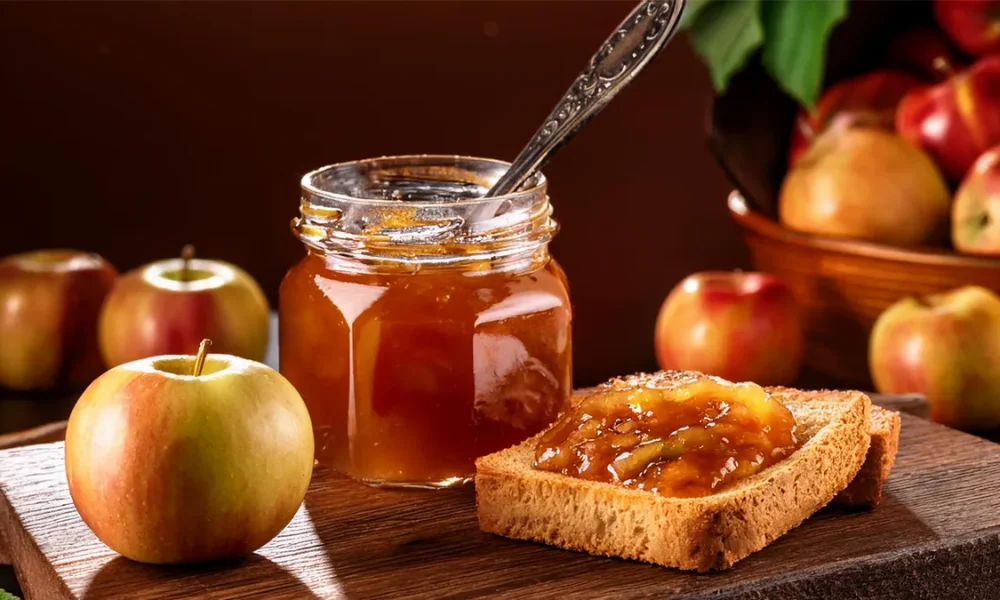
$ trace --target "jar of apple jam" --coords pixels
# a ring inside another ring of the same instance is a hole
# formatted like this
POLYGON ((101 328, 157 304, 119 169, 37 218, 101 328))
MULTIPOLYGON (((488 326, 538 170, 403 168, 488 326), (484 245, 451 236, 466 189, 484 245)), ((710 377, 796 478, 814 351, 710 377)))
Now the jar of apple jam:
POLYGON ((509 164, 485 159, 448 156, 400 156, 336 164, 305 175, 299 217, 293 220, 293 231, 306 247, 306 256, 288 272, 280 288, 279 317, 280 371, 295 385, 307 404, 315 430, 317 461, 359 480, 378 485, 441 487, 461 484, 472 478, 475 458, 514 445, 547 427, 567 405, 571 389, 571 311, 565 275, 547 248, 557 230, 541 174, 514 193, 494 198, 482 197, 509 164))

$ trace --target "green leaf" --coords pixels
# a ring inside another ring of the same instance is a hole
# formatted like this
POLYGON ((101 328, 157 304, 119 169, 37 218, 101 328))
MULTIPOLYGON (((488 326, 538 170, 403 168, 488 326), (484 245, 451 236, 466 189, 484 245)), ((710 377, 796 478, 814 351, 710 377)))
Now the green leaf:
POLYGON ((0 589, 0 600, 20 600, 19 598, 1 588, 0 589))
POLYGON ((724 92, 732 75, 741 70, 749 58, 764 43, 764 31, 760 17, 760 0, 716 0, 707 4, 703 2, 690 30, 691 41, 696 52, 701 55, 709 68, 713 84, 717 93, 724 92))
POLYGON ((715 0, 687 0, 683 9, 679 26, 679 30, 686 30, 690 28, 698 15, 707 4, 715 0))
POLYGON ((828 39, 834 27, 846 17, 848 12, 848 0, 774 0, 763 3, 762 17, 767 40, 764 46, 762 61, 766 69, 781 87, 801 104, 813 109, 820 93, 825 70, 825 56, 828 39))

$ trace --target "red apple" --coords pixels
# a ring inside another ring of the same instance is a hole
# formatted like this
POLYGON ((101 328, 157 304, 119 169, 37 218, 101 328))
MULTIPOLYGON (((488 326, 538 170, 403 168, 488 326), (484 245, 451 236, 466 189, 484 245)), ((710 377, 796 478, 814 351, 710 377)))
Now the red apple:
POLYGON ((939 30, 929 26, 920 25, 898 33, 890 43, 884 62, 885 66, 907 72, 931 83, 944 80, 966 67, 965 59, 956 52, 945 35, 939 30))
POLYGON ((876 390, 883 393, 919 393, 925 395, 929 403, 931 420, 965 430, 988 430, 1000 426, 1000 298, 985 288, 969 286, 946 293, 920 298, 906 298, 889 307, 878 318, 871 333, 869 345, 869 364, 876 390))
POLYGON ((220 261, 178 258, 152 263, 123 275, 110 293, 101 313, 99 328, 100 349, 107 365, 114 366, 142 358, 165 354, 190 354, 196 351, 202 338, 212 338, 217 351, 253 360, 263 360, 267 349, 269 306, 261 288, 249 274, 234 265, 220 261))
POLYGON ((7 257, 0 262, 0 385, 19 390, 42 390, 64 385, 83 387, 88 384, 104 370, 97 342, 97 322, 101 306, 117 275, 117 271, 100 256, 75 250, 44 250, 7 257))
POLYGON ((996 146, 981 156, 974 164, 956 193, 952 208, 952 239, 954 247, 961 252, 988 255, 1000 255, 1000 146, 996 146))
POLYGON ((937 85, 911 91, 902 99, 896 114, 896 126, 901 136, 926 150, 952 182, 960 181, 974 161, 985 151, 1000 142, 1000 56, 991 56, 980 60, 968 69, 937 85))
POLYGON ((793 292, 774 275, 738 272, 697 272, 686 278, 673 289, 661 307, 655 328, 655 347, 658 363, 662 369, 695 370, 737 382, 750 381, 763 385, 792 384, 800 368, 803 350, 803 335, 798 306, 793 292))
POLYGON ((779 216, 783 225, 794 230, 827 236, 853 238, 894 245, 912 246, 942 243, 946 240, 951 194, 938 169, 924 152, 889 132, 875 128, 858 127, 839 132, 829 132, 820 137, 785 177, 779 197, 779 216))
POLYGON ((229 355, 214 354, 204 357, 199 375, 195 356, 164 356, 135 361, 112 369, 93 382, 77 402, 68 421, 65 443, 66 476, 72 499, 83 520, 100 540, 125 557, 143 563, 166 564, 211 561, 247 555, 268 542, 288 524, 303 501, 312 474, 314 445, 310 418, 301 397, 287 380, 268 366, 229 355))
POLYGON ((922 85, 919 80, 905 73, 889 70, 879 70, 837 83, 825 91, 814 110, 800 109, 793 127, 789 150, 788 161, 790 166, 794 165, 815 140, 826 131, 856 125, 874 126, 889 130, 893 130, 896 108, 900 100, 908 91, 922 85))
POLYGON ((934 11, 936 19, 941 28, 947 33, 957 46, 967 53, 977 57, 1000 52, 1000 0, 934 0, 934 11))

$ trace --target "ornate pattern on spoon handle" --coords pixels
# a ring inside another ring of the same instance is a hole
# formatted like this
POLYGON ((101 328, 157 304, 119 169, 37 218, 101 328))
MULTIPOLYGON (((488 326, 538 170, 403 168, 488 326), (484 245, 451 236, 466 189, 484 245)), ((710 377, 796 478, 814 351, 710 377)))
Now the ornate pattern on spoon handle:
POLYGON ((514 161, 508 170, 485 196, 490 197, 506 194, 516 190, 538 170, 557 149, 566 143, 622 89, 627 85, 666 44, 675 32, 686 0, 645 0, 637 6, 604 43, 572 85, 535 135, 514 161))

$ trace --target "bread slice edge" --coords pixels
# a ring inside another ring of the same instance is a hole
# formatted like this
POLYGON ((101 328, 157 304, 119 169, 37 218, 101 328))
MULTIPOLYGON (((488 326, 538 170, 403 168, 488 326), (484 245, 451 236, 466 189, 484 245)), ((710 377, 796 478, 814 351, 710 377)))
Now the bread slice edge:
MULTIPOLYGON (((839 506, 854 508, 876 508, 880 503, 884 486, 894 465, 898 450, 901 425, 900 413, 872 404, 871 423, 871 443, 865 462, 857 475, 848 487, 834 498, 833 503, 839 506)), ((806 391, 783 387, 769 387, 764 389, 782 402, 801 401, 840 402, 844 396, 844 391, 824 390, 806 391)))

